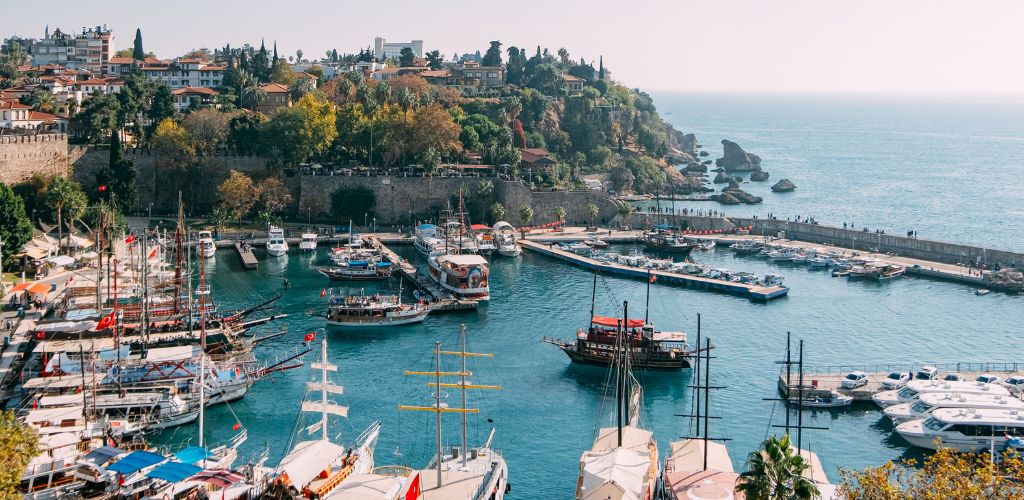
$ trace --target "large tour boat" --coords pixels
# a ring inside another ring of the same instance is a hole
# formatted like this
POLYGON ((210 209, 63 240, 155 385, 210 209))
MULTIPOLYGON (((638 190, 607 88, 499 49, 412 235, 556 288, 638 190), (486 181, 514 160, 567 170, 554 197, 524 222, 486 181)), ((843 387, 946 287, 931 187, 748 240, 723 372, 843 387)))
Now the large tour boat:
POLYGON ((438 229, 437 225, 425 223, 420 225, 415 228, 415 236, 414 245, 417 250, 424 255, 428 256, 437 250, 440 243, 438 236, 438 229))
POLYGON ((369 260, 361 261, 349 261, 336 267, 322 268, 318 270, 321 274, 334 281, 378 280, 383 280, 389 278, 392 272, 392 267, 390 263, 386 262, 380 262, 369 260))
POLYGON ((400 292, 396 295, 340 295, 330 294, 328 301, 327 323, 333 325, 344 327, 371 327, 394 326, 422 322, 429 313, 429 306, 420 302, 409 304, 403 303, 400 292))
POLYGON ((430 264, 429 271, 432 278, 444 288, 460 298, 479 300, 489 300, 489 268, 487 260, 482 256, 473 254, 461 255, 443 255, 433 254, 430 258, 430 264))

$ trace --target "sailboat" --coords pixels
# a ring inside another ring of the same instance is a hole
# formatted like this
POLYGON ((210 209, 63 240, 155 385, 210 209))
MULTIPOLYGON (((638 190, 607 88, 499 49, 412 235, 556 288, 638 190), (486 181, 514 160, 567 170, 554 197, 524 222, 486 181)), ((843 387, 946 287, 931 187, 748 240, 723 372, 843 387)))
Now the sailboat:
POLYGON ((467 433, 467 413, 479 413, 479 409, 467 408, 466 390, 500 390, 500 386, 471 384, 468 379, 471 373, 467 368, 466 359, 470 357, 492 357, 493 354, 466 352, 465 324, 460 329, 461 350, 457 351, 443 351, 440 342, 435 342, 433 371, 406 371, 406 375, 431 377, 434 381, 427 385, 435 388, 433 405, 427 406, 399 406, 399 410, 434 412, 435 416, 436 446, 435 455, 426 469, 412 472, 405 488, 403 498, 423 498, 427 500, 501 500, 511 489, 508 479, 508 467, 502 455, 491 447, 496 429, 491 429, 487 439, 481 446, 469 448, 467 433), (442 417, 443 413, 459 413, 461 417, 461 445, 444 450, 442 438, 442 417), (442 390, 447 388, 458 389, 461 394, 461 407, 452 408, 442 402, 443 397, 442 390), (461 358, 461 370, 454 372, 442 371, 441 355, 457 356, 461 358), (457 383, 443 383, 441 377, 458 377, 457 383))
POLYGON ((694 357, 694 378, 695 414, 690 416, 694 418, 696 432, 694 436, 678 441, 671 442, 669 454, 665 462, 663 478, 664 498, 678 500, 703 500, 735 498, 735 485, 739 476, 734 470, 726 446, 709 438, 709 422, 713 417, 709 416, 710 400, 710 365, 712 344, 708 338, 703 349, 700 348, 700 315, 698 315, 697 343, 698 347, 694 357), (702 368, 704 379, 701 383, 702 368))
POLYGON ((355 448, 348 448, 331 442, 329 431, 329 416, 348 417, 348 407, 339 405, 331 401, 329 395, 343 394, 343 388, 330 382, 327 373, 337 371, 338 367, 328 361, 328 346, 326 336, 321 342, 321 352, 319 361, 311 365, 312 369, 320 371, 320 380, 307 382, 307 393, 319 393, 319 400, 307 400, 302 402, 300 411, 320 414, 320 420, 298 431, 309 433, 321 432, 319 439, 299 441, 282 460, 277 468, 277 476, 274 482, 277 488, 296 498, 309 497, 324 498, 350 475, 367 473, 372 470, 374 463, 373 450, 380 431, 380 422, 374 422, 357 438, 355 448))
MULTIPOLYGON (((631 372, 630 356, 624 341, 625 335, 620 326, 613 367, 615 371, 616 427, 600 428, 590 450, 584 452, 581 456, 575 494, 576 500, 637 499, 647 500, 656 497, 660 470, 657 444, 652 432, 639 426, 639 412, 642 402, 642 388, 631 372)), ((628 303, 624 302, 624 317, 628 317, 628 303)))

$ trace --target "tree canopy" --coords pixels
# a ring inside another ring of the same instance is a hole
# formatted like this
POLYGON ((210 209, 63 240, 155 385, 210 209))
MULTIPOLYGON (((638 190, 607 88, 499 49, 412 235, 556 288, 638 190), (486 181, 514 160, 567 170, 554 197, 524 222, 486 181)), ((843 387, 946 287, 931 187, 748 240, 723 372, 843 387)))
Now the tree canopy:
POLYGON ((10 256, 21 251, 22 247, 32 238, 32 225, 27 217, 23 200, 13 192, 11 188, 5 184, 0 183, 0 241, 2 241, 2 256, 6 263, 10 256))
POLYGON ((38 453, 38 435, 31 429, 19 421, 12 410, 0 412, 0 498, 21 498, 21 494, 16 490, 31 459, 38 453))

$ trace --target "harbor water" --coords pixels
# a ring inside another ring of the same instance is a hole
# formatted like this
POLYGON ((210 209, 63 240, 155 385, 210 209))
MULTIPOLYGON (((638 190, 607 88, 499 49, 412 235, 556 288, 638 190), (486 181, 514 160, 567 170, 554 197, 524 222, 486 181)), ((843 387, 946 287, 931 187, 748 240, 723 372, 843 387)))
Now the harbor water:
MULTIPOLYGON (((496 427, 495 446, 503 451, 509 464, 513 498, 557 499, 572 496, 581 452, 590 447, 596 427, 613 422, 612 406, 602 399, 607 375, 603 368, 571 365, 563 353, 540 340, 543 336, 569 338, 588 321, 593 274, 554 259, 526 252, 519 258, 492 257, 491 301, 477 312, 431 316, 424 323, 403 327, 363 330, 327 328, 332 362, 340 366, 336 381, 346 388, 341 402, 350 406, 350 417, 334 429, 348 443, 374 419, 384 423, 376 452, 376 463, 423 467, 433 452, 433 414, 397 411, 398 404, 429 405, 432 392, 423 379, 403 376, 406 369, 431 370, 433 341, 441 340, 446 348, 457 349, 459 325, 466 324, 470 351, 494 353, 494 359, 474 358, 472 383, 502 385, 502 390, 471 394, 469 406, 482 412, 469 418, 470 444, 483 442, 491 426, 496 427)), ((723 249, 694 254, 694 260, 716 266, 759 273, 779 272, 792 289, 788 297, 764 305, 733 296, 654 284, 651 291, 649 319, 661 330, 686 330, 694 340, 698 312, 702 314, 703 333, 717 346, 712 364, 713 384, 727 386, 712 395, 712 437, 725 437, 735 466, 741 469, 747 453, 785 422, 781 405, 764 399, 776 397, 777 361, 784 357, 786 332, 805 341, 805 361, 808 366, 936 361, 1024 361, 1018 340, 1024 317, 1024 298, 996 293, 977 297, 972 288, 957 284, 909 278, 884 283, 847 281, 820 271, 737 256, 723 249)), ((323 289, 338 285, 309 269, 311 261, 323 265, 329 260, 323 247, 313 256, 293 253, 275 259, 258 250, 259 270, 244 271, 236 254, 221 250, 206 268, 219 306, 226 310, 281 291, 280 310, 291 315, 262 329, 265 333, 287 325, 288 333, 256 348, 262 359, 298 346, 306 333, 325 327, 323 289)), ((250 432, 242 453, 252 455, 269 445, 271 465, 285 454, 311 369, 304 367, 259 381, 242 400, 209 410, 206 437, 211 443, 229 438, 237 418, 250 432)), ((838 482, 837 467, 860 467, 916 455, 873 405, 857 404, 845 410, 806 412, 804 425, 828 427, 829 431, 804 431, 804 447, 818 452, 832 480, 838 482)), ((691 371, 637 373, 645 389, 643 421, 654 430, 663 456, 670 441, 691 434, 690 420, 673 415, 691 413, 691 371)), ((631 318, 644 316, 646 283, 606 275, 597 281, 597 314, 616 315, 624 301, 629 301, 631 318)), ((156 436, 164 444, 195 437, 195 424, 156 436)), ((458 415, 445 415, 444 438, 448 445, 459 444, 458 415)), ((397 278, 383 284, 356 283, 343 289, 355 293, 398 288, 397 278)), ((410 246, 394 248, 422 268, 426 261, 410 246)), ((457 391, 444 393, 450 406, 459 406, 457 391)), ((615 250, 632 251, 631 244, 615 250)))

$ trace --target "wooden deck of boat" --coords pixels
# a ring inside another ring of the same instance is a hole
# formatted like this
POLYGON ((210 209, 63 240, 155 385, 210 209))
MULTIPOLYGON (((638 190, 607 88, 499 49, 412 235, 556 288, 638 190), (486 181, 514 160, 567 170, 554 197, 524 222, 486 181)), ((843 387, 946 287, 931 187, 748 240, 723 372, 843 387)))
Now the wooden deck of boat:
MULTIPOLYGON (((809 374, 805 369, 803 386, 805 397, 818 396, 825 396, 832 390, 853 397, 855 401, 871 401, 871 396, 882 391, 881 382, 892 372, 915 373, 923 366, 933 366, 939 369, 939 379, 949 373, 955 372, 964 376, 966 380, 972 381, 978 376, 985 373, 999 376, 1004 381, 1011 376, 1024 376, 1024 363, 1011 363, 949 363, 861 367, 853 366, 814 369, 809 374), (868 377, 868 384, 853 390, 841 388, 841 381, 849 373, 856 370, 865 372, 868 377)), ((796 397, 800 386, 798 373, 794 367, 790 375, 790 383, 787 388, 785 369, 780 373, 778 379, 778 389, 784 397, 796 397)))
POLYGON ((538 253, 563 260, 587 269, 597 269, 602 272, 622 275, 633 278, 646 279, 653 274, 656 284, 677 284, 701 290, 706 290, 737 295, 758 301, 767 301, 788 295, 789 288, 781 286, 773 286, 769 287, 678 273, 664 270, 650 270, 631 267, 619 264, 603 262, 560 249, 552 245, 548 245, 528 240, 519 240, 520 244, 525 248, 538 253))
POLYGON ((257 269, 258 265, 258 261, 255 256, 251 246, 243 247, 240 241, 235 241, 234 247, 239 256, 244 268, 249 269, 257 269))
POLYGON ((476 310, 479 305, 478 301, 458 298, 438 285, 431 277, 420 271, 411 263, 407 260, 402 258, 375 236, 368 236, 364 238, 374 248, 379 250, 387 261, 391 263, 404 279, 410 280, 416 288, 432 296, 431 313, 439 313, 476 310))

